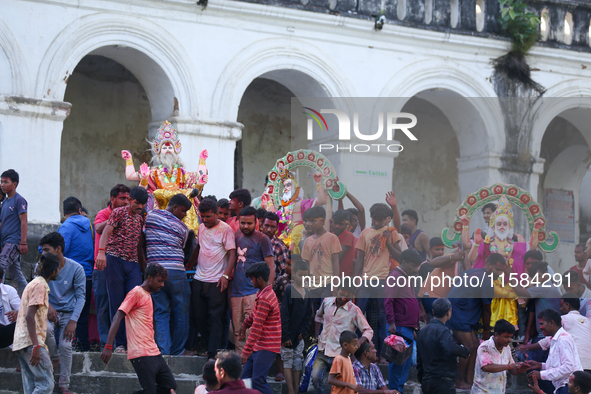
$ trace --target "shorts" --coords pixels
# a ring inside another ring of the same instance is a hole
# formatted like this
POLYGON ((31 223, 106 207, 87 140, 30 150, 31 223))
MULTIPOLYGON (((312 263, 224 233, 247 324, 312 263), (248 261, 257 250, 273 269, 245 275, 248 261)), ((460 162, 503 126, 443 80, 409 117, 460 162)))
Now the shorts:
POLYGON ((303 368, 303 359, 304 341, 300 341, 296 348, 292 349, 282 346, 281 347, 281 358, 283 362, 283 367, 292 369, 296 371, 301 371, 303 368))

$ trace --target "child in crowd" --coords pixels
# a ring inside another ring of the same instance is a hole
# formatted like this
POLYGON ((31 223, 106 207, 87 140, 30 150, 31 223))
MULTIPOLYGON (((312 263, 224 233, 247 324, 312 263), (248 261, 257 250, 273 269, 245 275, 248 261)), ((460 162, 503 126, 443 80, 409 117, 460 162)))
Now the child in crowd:
POLYGON ((223 198, 217 201, 218 207, 218 216, 220 221, 226 222, 231 215, 230 207, 230 203, 228 199, 223 198))
POLYGON ((340 334, 339 342, 341 346, 341 353, 335 357, 329 374, 328 383, 332 385, 331 394, 351 394, 359 391, 350 357, 350 355, 355 353, 359 346, 358 343, 358 337, 354 332, 346 330, 340 334))
POLYGON ((114 317, 109 332, 107 342, 101 355, 103 361, 106 365, 112 357, 113 343, 121 322, 125 318, 128 329, 126 332, 128 341, 127 357, 131 362, 138 377, 139 382, 143 389, 142 393, 173 393, 177 386, 171 371, 154 340, 152 292, 160 291, 168 277, 168 271, 159 264, 149 264, 146 269, 144 282, 127 293, 125 298, 114 317))
POLYGON ((254 389, 259 391, 263 394, 273 394, 267 380, 268 372, 276 358, 281 351, 281 322, 279 306, 276 296, 268 282, 271 271, 268 263, 262 262, 251 265, 246 271, 246 276, 250 279, 252 286, 258 290, 253 311, 243 322, 238 335, 239 339, 245 338, 246 329, 250 328, 250 332, 241 356, 244 367, 242 374, 242 379, 250 378, 254 389))
POLYGON ((340 287, 336 297, 325 298, 322 303, 316 314, 315 321, 315 335, 318 340, 318 352, 313 366, 312 377, 312 382, 317 394, 325 394, 324 380, 326 372, 330 370, 334 358, 341 353, 341 346, 339 341, 340 335, 343 331, 354 331, 358 330, 362 333, 362 337, 359 341, 359 345, 366 341, 370 341, 373 337, 374 333, 362 312, 351 300, 355 295, 354 289, 346 287, 340 287), (319 335, 321 325, 323 325, 322 335, 319 335))
POLYGON ((303 216, 304 226, 308 236, 304 244, 301 258, 309 263, 310 275, 312 279, 310 286, 311 297, 315 299, 315 310, 320 304, 320 299, 326 297, 330 296, 330 287, 325 287, 321 282, 323 277, 340 274, 339 255, 342 250, 338 237, 334 234, 327 232, 325 228, 326 212, 324 208, 319 206, 314 206, 304 212, 303 216))
POLYGON ((287 286, 282 299, 281 308, 281 317, 282 335, 281 358, 283 362, 284 372, 289 394, 294 394, 298 392, 299 383, 303 366, 303 360, 304 338, 308 332, 313 316, 313 308, 311 298, 308 290, 302 287, 303 276, 308 275, 309 270, 307 264, 301 260, 300 256, 296 255, 292 255, 293 262, 293 277, 292 285, 287 286))
MULTIPOLYGON (((386 279, 390 271, 390 257, 399 260, 402 250, 406 249, 401 243, 401 238, 395 228, 387 226, 393 216, 392 210, 385 203, 376 203, 370 209, 370 214, 372 226, 363 230, 356 245, 358 255, 354 263, 354 271, 357 276, 377 277, 379 281, 378 287, 368 286, 361 286, 357 292, 356 304, 364 314, 367 310, 371 299, 385 299, 386 279)), ((376 347, 380 358, 382 345, 387 333, 387 323, 384 302, 377 302, 377 324, 372 328, 377 334, 376 347)))
POLYGON ((195 390, 194 394, 205 394, 212 391, 218 390, 220 386, 215 373, 215 366, 216 360, 209 360, 204 366, 202 372, 202 378, 205 384, 199 385, 195 390))
POLYGON ((22 371, 22 380, 25 393, 49 394, 53 392, 54 385, 53 370, 47 347, 45 343, 47 330, 49 297, 48 299, 49 288, 48 283, 56 279, 58 275, 60 262, 59 257, 54 254, 48 253, 39 257, 39 265, 37 271, 38 276, 26 286, 22 296, 17 318, 12 349, 19 361, 22 371))

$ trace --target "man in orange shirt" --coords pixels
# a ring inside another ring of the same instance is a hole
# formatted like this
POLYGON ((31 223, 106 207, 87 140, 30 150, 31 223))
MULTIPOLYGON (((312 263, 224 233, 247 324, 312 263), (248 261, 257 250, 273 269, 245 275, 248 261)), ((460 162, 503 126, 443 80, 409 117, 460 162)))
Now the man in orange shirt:
POLYGON ((174 393, 177 385, 170 369, 163 358, 154 340, 152 292, 161 290, 168 276, 168 272, 159 264, 150 264, 146 269, 144 282, 130 291, 125 298, 114 317, 108 336, 107 343, 101 355, 102 360, 107 364, 112 356, 113 343, 122 319, 125 318, 128 347, 127 356, 135 370, 144 393, 154 394, 158 392, 174 393))

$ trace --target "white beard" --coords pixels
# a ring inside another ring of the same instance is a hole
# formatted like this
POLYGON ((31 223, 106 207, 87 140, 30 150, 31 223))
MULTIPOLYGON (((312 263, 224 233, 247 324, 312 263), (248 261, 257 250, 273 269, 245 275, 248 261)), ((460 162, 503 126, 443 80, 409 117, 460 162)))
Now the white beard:
POLYGON ((503 240, 510 239, 510 241, 513 237, 513 233, 514 233, 513 229, 510 229, 503 232, 499 232, 498 230, 495 230, 494 233, 497 239, 501 240, 499 241, 505 241, 503 240))
POLYGON ((283 194, 282 200, 285 202, 288 202, 291 198, 293 194, 293 188, 289 191, 285 191, 283 194))
POLYGON ((184 167, 184 164, 180 158, 177 154, 173 152, 174 153, 168 154, 162 154, 153 156, 152 161, 154 164, 158 164, 162 165, 171 171, 173 169, 175 164, 184 167))

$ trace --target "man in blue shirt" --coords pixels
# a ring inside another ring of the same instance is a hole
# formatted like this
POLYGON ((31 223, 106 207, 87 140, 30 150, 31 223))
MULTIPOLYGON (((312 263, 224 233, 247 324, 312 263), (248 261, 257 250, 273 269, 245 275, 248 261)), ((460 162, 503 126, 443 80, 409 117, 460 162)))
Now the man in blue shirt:
POLYGON ((19 175, 15 170, 11 169, 3 172, 0 176, 0 188, 6 196, 0 208, 0 265, 17 283, 20 294, 28 284, 21 270, 20 261, 20 255, 24 255, 28 252, 27 239, 28 226, 27 219, 27 201, 19 194, 16 191, 19 181, 19 175))
POLYGON ((62 252, 65 248, 64 238, 58 232, 53 232, 44 236, 40 241, 43 254, 51 253, 57 255, 60 260, 59 273, 56 279, 50 282, 48 320, 47 343, 52 360, 60 362, 60 372, 59 387, 62 394, 71 394, 69 388, 72 360, 72 340, 75 335, 77 322, 85 304, 86 276, 82 266, 69 258, 65 258, 62 252), (56 347, 55 328, 59 328, 59 357, 56 347))
POLYGON ((77 323, 76 332, 76 337, 80 345, 81 351, 88 351, 90 348, 89 337, 88 320, 90 309, 92 289, 92 276, 94 263, 93 233, 90 221, 88 218, 81 214, 82 205, 79 199, 75 197, 68 197, 63 202, 63 212, 65 220, 57 231, 63 236, 65 246, 63 252, 64 257, 72 260, 82 265, 86 278, 86 291, 84 307, 77 323))

